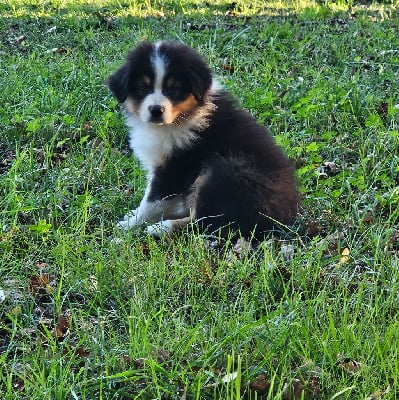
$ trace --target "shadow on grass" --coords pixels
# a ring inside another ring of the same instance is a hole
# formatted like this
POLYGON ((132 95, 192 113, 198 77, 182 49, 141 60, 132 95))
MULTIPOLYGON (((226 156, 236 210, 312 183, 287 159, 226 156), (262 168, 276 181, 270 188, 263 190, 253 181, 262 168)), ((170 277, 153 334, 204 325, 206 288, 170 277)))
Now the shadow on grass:
MULTIPOLYGON (((372 18, 380 16, 380 11, 372 7, 371 2, 366 1, 352 2, 350 6, 340 6, 335 2, 328 3, 320 1, 312 5, 302 5, 295 2, 259 2, 255 0, 249 4, 244 1, 180 1, 174 0, 166 2, 160 1, 149 2, 144 0, 135 2, 107 0, 102 0, 89 4, 82 1, 65 1, 40 2, 32 0, 28 2, 17 1, 0 4, 0 52, 7 56, 8 51, 27 55, 35 51, 38 45, 43 46, 43 34, 64 34, 66 40, 70 39, 73 47, 73 34, 88 32, 108 32, 117 37, 124 31, 155 27, 152 31, 165 31, 164 37, 173 36, 181 39, 186 33, 215 34, 222 32, 227 35, 231 32, 231 41, 237 34, 234 30, 238 28, 244 29, 248 26, 260 26, 272 23, 307 25, 325 20, 335 20, 343 16, 354 18, 360 13, 372 18), (167 32, 169 26, 174 28, 172 35, 167 32)), ((59 52, 64 52, 68 46, 63 46, 59 52)), ((381 4, 392 4, 385 1, 381 4)))

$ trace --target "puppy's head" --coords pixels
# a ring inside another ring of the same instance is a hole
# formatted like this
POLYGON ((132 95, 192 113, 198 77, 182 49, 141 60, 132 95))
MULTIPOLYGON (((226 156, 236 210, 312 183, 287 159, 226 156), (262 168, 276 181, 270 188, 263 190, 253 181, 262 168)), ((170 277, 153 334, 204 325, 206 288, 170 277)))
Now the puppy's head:
POLYGON ((208 67, 201 58, 193 49, 178 42, 161 42, 153 43, 144 42, 128 54, 126 62, 123 66, 108 78, 108 86, 118 101, 125 104, 127 111, 143 122, 158 125, 179 124, 188 119, 197 107, 202 105, 212 83, 212 76, 208 67))

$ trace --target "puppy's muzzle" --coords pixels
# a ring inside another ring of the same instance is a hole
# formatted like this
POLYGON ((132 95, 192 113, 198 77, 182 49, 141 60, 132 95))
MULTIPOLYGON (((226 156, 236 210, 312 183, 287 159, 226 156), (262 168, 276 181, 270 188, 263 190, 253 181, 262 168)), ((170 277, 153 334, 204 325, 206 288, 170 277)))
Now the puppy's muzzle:
POLYGON ((163 121, 163 116, 166 108, 160 105, 152 105, 150 106, 149 107, 150 117, 150 121, 154 123, 162 123, 163 121))

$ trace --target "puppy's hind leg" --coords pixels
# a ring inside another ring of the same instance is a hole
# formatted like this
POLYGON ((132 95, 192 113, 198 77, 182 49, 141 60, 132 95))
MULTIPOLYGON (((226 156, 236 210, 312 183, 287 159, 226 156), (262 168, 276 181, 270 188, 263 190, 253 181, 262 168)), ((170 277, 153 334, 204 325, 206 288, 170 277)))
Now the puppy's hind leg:
POLYGON ((248 161, 240 157, 228 156, 230 157, 219 157, 211 160, 193 186, 190 202, 194 211, 200 230, 213 234, 217 233, 225 237, 238 233, 246 237, 251 237, 253 232, 257 225, 259 196, 263 196, 259 174, 248 161))
POLYGON ((160 238, 165 236, 169 236, 184 229, 188 224, 192 222, 192 218, 190 216, 182 218, 172 220, 170 219, 161 221, 155 224, 151 225, 147 227, 147 233, 152 236, 160 238))
MULTIPOLYGON (((158 222, 149 226, 147 229, 147 233, 153 236, 159 237, 172 234, 181 230, 189 223, 191 222, 190 210, 188 206, 186 197, 181 195, 171 195, 161 200, 159 208, 162 209, 162 213, 159 215, 158 222)), ((149 222, 156 222, 154 220, 149 222)))

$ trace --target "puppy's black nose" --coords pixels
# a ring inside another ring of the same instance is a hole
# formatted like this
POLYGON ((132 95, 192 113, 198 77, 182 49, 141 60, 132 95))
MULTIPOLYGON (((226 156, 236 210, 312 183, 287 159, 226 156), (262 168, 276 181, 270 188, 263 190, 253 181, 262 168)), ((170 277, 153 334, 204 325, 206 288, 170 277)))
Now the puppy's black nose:
POLYGON ((161 120, 162 118, 163 112, 164 114, 165 109, 163 106, 159 105, 152 105, 148 107, 151 115, 151 118, 154 120, 161 120))

